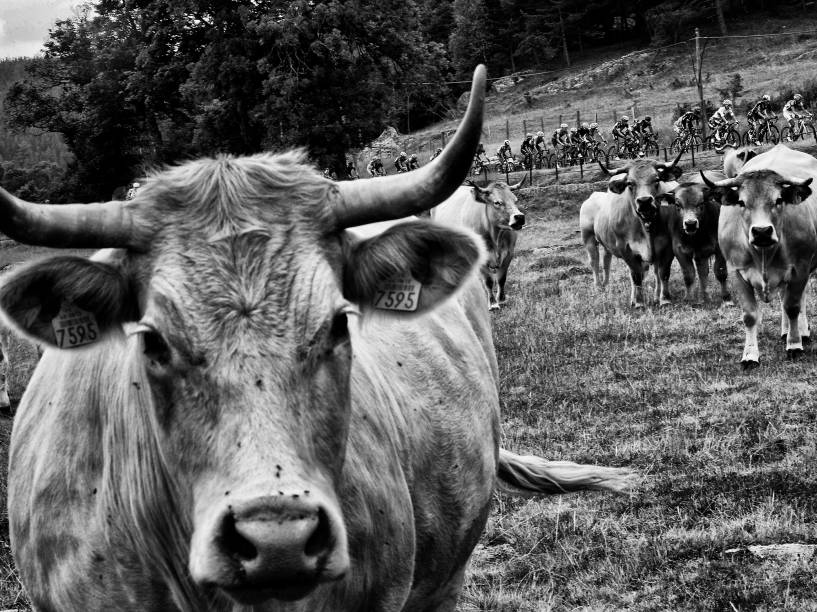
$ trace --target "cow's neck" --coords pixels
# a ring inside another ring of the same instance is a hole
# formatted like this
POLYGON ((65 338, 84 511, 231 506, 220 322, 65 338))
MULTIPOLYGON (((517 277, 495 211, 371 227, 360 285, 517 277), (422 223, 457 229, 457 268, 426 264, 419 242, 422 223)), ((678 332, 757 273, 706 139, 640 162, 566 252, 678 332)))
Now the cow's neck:
POLYGON ((491 222, 488 207, 491 205, 486 203, 483 212, 484 217, 483 220, 481 234, 489 251, 495 250, 499 241, 500 234, 503 230, 495 224, 491 222))

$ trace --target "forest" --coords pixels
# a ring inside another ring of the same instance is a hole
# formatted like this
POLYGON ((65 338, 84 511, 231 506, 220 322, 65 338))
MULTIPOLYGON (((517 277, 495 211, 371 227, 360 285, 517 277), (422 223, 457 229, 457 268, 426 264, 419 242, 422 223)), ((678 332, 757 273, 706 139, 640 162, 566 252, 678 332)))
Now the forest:
POLYGON ((696 24, 713 33, 727 34, 730 15, 794 13, 799 8, 757 0, 414 0, 242 0, 92 0, 72 17, 55 22, 40 58, 0 62, 1 117, 0 155, 6 187, 52 202, 104 200, 117 187, 159 165, 191 157, 219 153, 241 154, 303 146, 318 164, 341 168, 347 153, 376 137, 386 125, 415 130, 450 116, 475 64, 486 63, 493 78, 523 70, 546 70, 570 66, 577 56, 587 59, 599 48, 661 45, 687 38, 696 24))

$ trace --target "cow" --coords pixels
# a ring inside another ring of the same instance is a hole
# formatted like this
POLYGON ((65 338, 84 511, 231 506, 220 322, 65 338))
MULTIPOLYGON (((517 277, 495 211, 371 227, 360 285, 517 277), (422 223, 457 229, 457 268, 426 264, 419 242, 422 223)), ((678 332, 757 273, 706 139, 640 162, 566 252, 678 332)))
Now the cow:
MULTIPOLYGON (((655 227, 659 219, 659 205, 657 196, 674 188, 676 179, 683 173, 678 164, 682 151, 671 164, 645 159, 634 160, 619 169, 608 169, 599 161, 600 168, 611 177, 606 192, 594 192, 583 203, 580 209, 579 222, 582 241, 586 248, 596 288, 605 287, 609 279, 610 263, 613 255, 622 258, 630 269, 631 287, 631 305, 639 308, 644 307, 642 283, 644 271, 654 260, 653 240, 655 227), (603 264, 604 276, 600 274, 598 245, 604 248, 603 264)), ((656 272, 656 300, 662 295, 660 281, 656 272)))
POLYGON ((466 175, 480 134, 486 77, 483 66, 476 69, 469 107, 458 132, 437 160, 412 173, 340 183, 322 178, 299 152, 194 160, 149 175, 133 201, 39 206, 0 190, 0 229, 22 243, 101 250, 89 259, 63 255, 24 265, 0 282, 0 311, 17 332, 48 345, 24 396, 14 424, 9 459, 8 509, 11 544, 17 568, 34 608, 41 611, 254 611, 453 610, 469 556, 486 522, 495 486, 530 495, 590 488, 628 489, 633 477, 621 469, 549 462, 499 449, 498 370, 479 270, 485 251, 475 233, 414 219, 396 223, 368 237, 345 229, 404 218, 444 201, 466 175))
POLYGON ((727 149, 723 161, 723 172, 726 178, 731 178, 737 175, 744 164, 757 155, 758 151, 754 147, 746 146, 737 148, 730 145, 726 145, 725 149, 727 149))
POLYGON ((687 300, 691 299, 696 269, 699 281, 698 296, 700 301, 707 302, 707 285, 710 258, 714 255, 714 273, 720 285, 722 303, 727 304, 732 301, 727 284, 727 269, 725 260, 718 245, 717 235, 720 204, 714 196, 712 190, 701 182, 681 182, 673 191, 658 195, 658 199, 662 205, 660 209, 660 223, 665 230, 657 234, 654 242, 656 265, 661 283, 663 301, 669 301, 668 287, 672 260, 677 257, 683 275, 687 300))
POLYGON ((517 199, 514 194, 524 183, 525 177, 516 185, 509 185, 501 181, 490 182, 486 187, 481 187, 469 181, 444 202, 431 210, 431 218, 440 223, 471 229, 481 236, 488 250, 488 259, 483 269, 483 273, 489 297, 489 310, 495 310, 506 302, 505 285, 509 266, 513 258, 517 236, 516 232, 522 229, 525 223, 525 216, 517 206, 517 199), (496 294, 498 288, 498 301, 496 294))
POLYGON ((787 355, 794 359, 803 351, 803 341, 811 336, 804 303, 804 291, 810 274, 817 266, 817 197, 809 186, 817 175, 817 158, 780 144, 748 161, 735 177, 713 182, 701 171, 702 179, 720 200, 721 208, 718 230, 718 242, 735 280, 736 290, 741 299, 746 336, 741 363, 745 370, 759 365, 757 329, 760 322, 757 295, 768 301, 772 292, 779 288, 781 292, 781 332, 786 338, 787 355))

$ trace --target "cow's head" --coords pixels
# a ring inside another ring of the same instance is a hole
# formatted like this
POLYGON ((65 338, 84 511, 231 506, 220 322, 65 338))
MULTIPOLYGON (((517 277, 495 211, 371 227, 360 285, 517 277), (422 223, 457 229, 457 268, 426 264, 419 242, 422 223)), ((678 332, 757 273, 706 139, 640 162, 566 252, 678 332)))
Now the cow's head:
POLYGON ((677 164, 683 152, 681 151, 671 164, 644 159, 635 160, 620 168, 608 168, 599 160, 599 167, 611 177, 608 184, 608 191, 617 194, 628 192, 630 202, 633 212, 649 230, 653 222, 657 219, 660 205, 656 196, 663 192, 661 184, 675 180, 680 177, 683 171, 677 164))
POLYGON ((9 275, 0 289, 0 305, 9 324, 40 343, 66 346, 93 339, 103 346, 73 349, 122 352, 122 377, 112 398, 79 398, 104 403, 106 426, 118 428, 104 459, 125 466, 107 468, 112 514, 125 522, 145 563, 161 564, 181 609, 202 609, 189 601, 196 593, 225 594, 248 606, 268 599, 300 599, 323 582, 341 579, 349 568, 349 547, 338 495, 350 419, 350 380, 357 315, 390 304, 398 310, 382 310, 382 316, 402 317, 429 310, 456 291, 482 263, 482 248, 476 235, 418 220, 399 224, 369 239, 355 239, 344 228, 415 215, 440 203, 457 188, 468 171, 480 136, 486 70, 477 68, 468 110, 455 137, 435 161, 410 174, 338 183, 324 179, 297 153, 197 160, 148 177, 133 201, 94 204, 40 205, 25 202, 0 189, 0 231, 23 243, 56 247, 113 249, 94 261, 70 255, 39 261, 9 275), (181 540, 179 559, 164 559, 173 544, 151 534, 159 531, 181 540), (406 288, 388 295, 394 283, 406 288))
POLYGON ((812 191, 809 186, 813 178, 802 180, 784 177, 772 170, 764 169, 749 172, 713 183, 701 170, 701 175, 706 185, 714 191, 722 206, 740 207, 747 230, 749 243, 758 250, 776 247, 780 239, 780 225, 781 215, 786 206, 796 205, 811 195, 812 191))
POLYGON ((699 183, 688 182, 679 184, 673 191, 658 195, 658 201, 676 206, 680 214, 681 230, 688 235, 696 235, 706 216, 707 204, 713 202, 717 202, 713 192, 708 186, 699 183))
POLYGON ((757 149, 749 146, 737 148, 731 145, 725 145, 725 151, 723 163, 723 173, 728 178, 735 177, 746 163, 758 155, 757 149))
POLYGON ((525 216, 519 209, 517 205, 517 198, 514 192, 520 188, 525 180, 524 176, 521 181, 513 186, 500 181, 491 182, 487 187, 481 187, 470 181, 466 183, 472 187, 473 196, 477 202, 485 204, 487 217, 492 226, 520 230, 525 225, 525 216))

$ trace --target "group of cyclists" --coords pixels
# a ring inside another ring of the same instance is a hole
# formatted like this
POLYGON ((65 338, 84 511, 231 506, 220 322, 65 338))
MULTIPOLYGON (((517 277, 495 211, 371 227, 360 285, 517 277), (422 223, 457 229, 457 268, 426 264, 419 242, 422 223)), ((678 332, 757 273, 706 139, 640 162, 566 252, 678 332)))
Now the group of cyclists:
MULTIPOLYGON (((393 165, 398 173, 408 172, 420 168, 420 162, 416 152, 408 156, 406 152, 402 151, 393 161, 393 165)), ((367 165, 367 171, 370 176, 381 176, 387 174, 380 155, 376 155, 371 158, 367 165)), ((430 158, 433 159, 442 152, 442 148, 438 148, 435 153, 430 158)))

